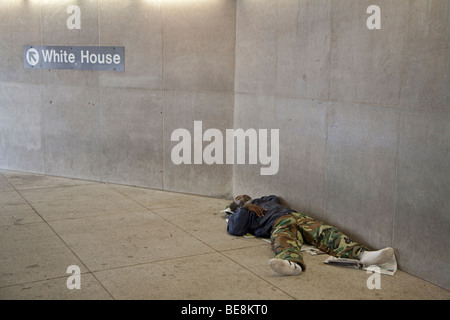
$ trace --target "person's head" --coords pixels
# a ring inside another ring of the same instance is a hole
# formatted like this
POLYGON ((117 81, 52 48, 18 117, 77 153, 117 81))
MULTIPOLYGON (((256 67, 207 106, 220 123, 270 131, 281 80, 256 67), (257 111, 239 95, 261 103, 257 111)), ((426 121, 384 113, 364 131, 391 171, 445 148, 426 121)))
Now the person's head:
POLYGON ((251 197, 247 195, 237 195, 234 200, 229 206, 229 207, 233 212, 237 210, 238 208, 243 207, 245 203, 251 200, 251 197))
POLYGON ((251 200, 251 198, 250 196, 243 194, 245 195, 239 195, 235 197, 234 201, 236 204, 237 205, 241 207, 247 202, 251 200))

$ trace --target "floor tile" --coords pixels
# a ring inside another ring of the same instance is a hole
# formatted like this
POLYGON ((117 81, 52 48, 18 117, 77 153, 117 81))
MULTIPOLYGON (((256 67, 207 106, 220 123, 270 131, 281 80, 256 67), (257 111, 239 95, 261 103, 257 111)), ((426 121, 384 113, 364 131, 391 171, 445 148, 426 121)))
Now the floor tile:
POLYGON ((216 204, 218 208, 224 208, 231 201, 227 200, 203 196, 172 192, 150 189, 141 188, 119 185, 113 185, 112 187, 123 194, 144 206, 151 209, 182 207, 186 209, 202 203, 207 203, 210 205, 216 204))
POLYGON ((174 207, 176 208, 155 209, 151 210, 158 215, 183 229, 190 234, 217 250, 223 250, 240 248, 244 247, 260 245, 262 240, 254 238, 235 237, 227 233, 227 224, 225 218, 225 214, 219 211, 223 209, 213 201, 210 203, 196 204, 186 208, 174 207))
POLYGON ((0 171, 0 192, 9 191, 14 191, 14 189, 13 187, 3 175, 3 171, 0 171))
POLYGON ((21 191, 21 193, 39 213, 45 220, 49 221, 61 219, 82 217, 123 212, 129 212, 133 210, 144 209, 132 200, 122 195, 112 188, 105 184, 92 184, 90 185, 84 185, 68 187, 38 189, 21 191))
MULTIPOLYGON (((258 244, 251 247, 247 247, 236 249, 221 251, 221 253, 240 265, 244 266, 246 268, 251 269, 261 266, 269 270, 269 260, 274 258, 274 253, 272 247, 270 243, 262 239, 255 238, 254 241, 258 244)), ((243 241, 251 240, 247 239, 243 241)))
POLYGON ((162 219, 149 211, 139 211, 128 213, 114 214, 76 219, 53 221, 49 223, 67 244, 82 260, 91 271, 101 270, 137 264, 211 252, 214 250, 191 236, 186 232, 162 219))
POLYGON ((35 223, 31 224, 6 226, 0 227, 0 287, 5 286, 66 276, 67 267, 71 265, 78 265, 81 269, 81 273, 86 271, 81 261, 74 255, 54 232, 46 223, 35 223))
POLYGON ((0 226, 15 225, 23 224, 28 223, 40 222, 44 221, 41 218, 32 208, 20 195, 17 191, 7 191, 3 192, 0 192, 0 226))
POLYGON ((39 188, 59 187, 79 185, 83 185, 95 183, 96 182, 92 182, 83 180, 64 178, 44 175, 23 173, 10 171, 1 171, 9 183, 14 186, 18 190, 23 190, 39 188))
POLYGON ((190 299, 194 300, 201 299, 291 299, 285 293, 256 276, 251 272, 233 262, 219 253, 208 254, 165 261, 118 269, 95 272, 96 276, 116 299, 172 299, 179 300, 190 299))
POLYGON ((97 280, 89 272, 84 274, 80 274, 80 289, 68 289, 67 285, 67 281, 70 274, 65 277, 42 281, 28 283, 0 288, 0 299, 11 300, 84 300, 112 300, 111 296, 97 280))

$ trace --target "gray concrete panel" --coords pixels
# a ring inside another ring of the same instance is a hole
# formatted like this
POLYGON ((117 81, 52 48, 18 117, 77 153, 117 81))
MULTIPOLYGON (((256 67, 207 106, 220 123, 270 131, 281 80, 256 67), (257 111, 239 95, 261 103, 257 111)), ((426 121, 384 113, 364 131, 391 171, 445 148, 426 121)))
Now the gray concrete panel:
POLYGON ((295 97, 324 100, 328 99, 330 65, 331 25, 332 1, 328 0, 313 0, 305 1, 291 0, 289 1, 280 1, 278 6, 277 49, 277 94, 290 97, 295 97))
POLYGON ((42 111, 42 86, 38 85, 20 84, 4 84, 0 86, 0 151, 0 167, 7 169, 14 170, 40 173, 44 173, 45 153, 44 125, 45 121, 42 111))
MULTIPOLYGON (((219 130, 223 136, 223 148, 225 148, 225 129, 233 129, 233 115, 234 95, 223 93, 199 93, 175 91, 167 91, 164 95, 163 102, 164 140, 164 167, 163 171, 164 183, 164 189, 167 190, 223 197, 229 197, 232 192, 232 165, 220 164, 207 164, 201 159, 202 164, 194 164, 194 152, 191 153, 191 164, 174 164, 171 155, 173 148, 181 142, 171 140, 173 131, 180 128, 188 130, 190 134, 192 150, 194 145, 194 121, 202 121, 203 134, 206 130, 214 128, 219 130)), ((202 150, 211 143, 204 141, 202 145, 202 150)), ((223 160, 225 155, 224 151, 223 160)))
POLYGON ((274 94, 276 90, 276 83, 277 35, 277 2, 270 0, 262 0, 255 1, 239 1, 236 12, 236 64, 235 91, 239 93, 249 93, 274 94))
POLYGON ((328 116, 327 166, 326 173, 326 188, 325 203, 327 220, 332 224, 337 225, 351 237, 364 243, 368 246, 376 249, 392 245, 392 229, 395 195, 396 153, 398 134, 398 110, 384 107, 363 105, 355 105, 339 103, 331 103, 328 116))
POLYGON ((101 151, 100 144, 100 102, 98 88, 66 86, 58 86, 46 86, 43 101, 45 124, 45 173, 54 175, 100 181, 101 177, 100 164, 101 151))
POLYGON ((441 285, 445 288, 450 288, 450 280, 448 269, 450 262, 449 248, 450 242, 448 235, 450 228, 450 140, 450 114, 445 112, 435 112, 431 113, 424 110, 403 110, 401 116, 401 139, 399 144, 398 171, 394 233, 394 245, 398 251, 398 261, 404 270, 441 285))
POLYGON ((236 1, 215 0, 213 1, 184 2, 176 1, 162 2, 164 22, 164 45, 163 52, 164 88, 174 90, 193 90, 223 92, 233 92, 234 87, 235 51, 235 21, 236 1))
POLYGON ((28 84, 39 84, 42 80, 42 71, 31 72, 23 68, 23 57, 19 53, 24 44, 41 44, 40 6, 37 6, 28 2, 20 4, 14 1, 1 2, 0 19, 0 51, 1 55, 0 64, 0 82, 18 82, 28 84))
POLYGON ((120 88, 103 88, 101 92, 101 114, 102 122, 101 126, 102 152, 102 181, 162 189, 162 167, 163 163, 162 148, 162 135, 163 131, 161 91, 151 91, 138 89, 120 88))
POLYGON ((234 165, 234 195, 246 193, 253 197, 274 194, 278 195, 291 207, 301 212, 306 212, 319 218, 323 213, 324 185, 326 138, 326 121, 327 103, 291 98, 277 98, 269 96, 238 94, 235 101, 235 128, 241 128, 245 130, 249 128, 279 129, 279 172, 272 176, 262 176, 260 172, 261 164, 249 165, 234 165))
POLYGON ((98 0, 81 0, 76 2, 69 0, 64 0, 60 1, 49 1, 41 4, 41 8, 42 40, 44 45, 79 45, 90 46, 99 45, 98 3, 98 0), (81 24, 80 29, 69 29, 67 26, 68 19, 70 21, 70 16, 74 14, 72 10, 67 13, 69 6, 75 4, 80 8, 80 16, 81 24))
POLYGON ((101 73, 100 78, 100 84, 103 88, 107 86, 114 87, 157 89, 162 89, 162 53, 163 35, 162 24, 163 18, 161 12, 161 2, 155 1, 115 1, 113 6, 110 0, 99 0, 99 40, 101 45, 121 46, 125 46, 125 71, 122 73, 113 73, 109 72, 101 73))
POLYGON ((437 110, 450 111, 450 81, 449 76, 450 54, 449 38, 450 28, 449 20, 450 18, 450 2, 445 0, 437 1, 428 1, 411 1, 409 11, 407 31, 404 49, 403 76, 402 86, 401 105, 410 108, 423 108, 431 110, 437 110))
POLYGON ((381 11, 381 30, 371 30, 367 28, 366 23, 370 15, 366 13, 367 8, 374 2, 369 0, 341 0, 333 2, 330 89, 330 101, 337 101, 398 106, 400 104, 401 64, 403 45, 405 34, 406 23, 405 19, 408 8, 406 0, 398 1, 381 0, 377 2, 381 11))

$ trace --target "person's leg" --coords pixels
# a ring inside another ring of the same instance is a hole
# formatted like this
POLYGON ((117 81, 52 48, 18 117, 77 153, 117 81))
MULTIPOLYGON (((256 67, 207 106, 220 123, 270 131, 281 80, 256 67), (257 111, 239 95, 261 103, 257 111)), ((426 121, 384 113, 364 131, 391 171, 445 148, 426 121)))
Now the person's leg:
POLYGON ((303 241, 301 234, 298 229, 296 220, 291 214, 278 218, 274 223, 271 238, 272 247, 275 253, 275 258, 270 260, 269 263, 270 267, 277 273, 281 275, 298 275, 305 267, 301 250, 300 252, 303 241))
POLYGON ((296 217, 302 234, 305 241, 306 242, 315 246, 321 250, 333 256, 351 259, 359 259, 361 263, 367 266, 372 265, 380 265, 389 261, 392 257, 394 253, 393 249, 389 247, 376 251, 369 251, 369 249, 363 245, 352 240, 335 227, 323 223, 304 214, 293 213, 293 216, 296 217))
POLYGON ((306 243, 316 246, 319 249, 330 255, 345 258, 354 259, 363 251, 368 249, 363 245, 352 240, 335 227, 328 225, 305 214, 293 213, 296 218, 299 225, 299 228, 306 243))

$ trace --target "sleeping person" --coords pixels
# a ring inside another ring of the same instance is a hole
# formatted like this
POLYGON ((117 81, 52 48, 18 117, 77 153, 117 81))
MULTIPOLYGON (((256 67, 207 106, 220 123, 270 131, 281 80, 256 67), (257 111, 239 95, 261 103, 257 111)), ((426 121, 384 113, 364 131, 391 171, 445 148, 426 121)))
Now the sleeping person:
POLYGON ((280 199, 274 195, 253 199, 246 195, 238 195, 228 208, 233 212, 229 218, 226 230, 232 235, 240 236, 250 233, 258 237, 270 238, 275 257, 268 262, 273 271, 280 275, 288 276, 293 275, 298 275, 306 268, 301 251, 302 244, 306 243, 314 246, 330 255, 342 258, 357 259, 365 266, 376 265, 381 265, 391 260, 394 254, 393 248, 389 247, 376 251, 371 251, 363 245, 352 240, 335 227, 328 225, 305 214, 300 213, 281 204, 280 199))

